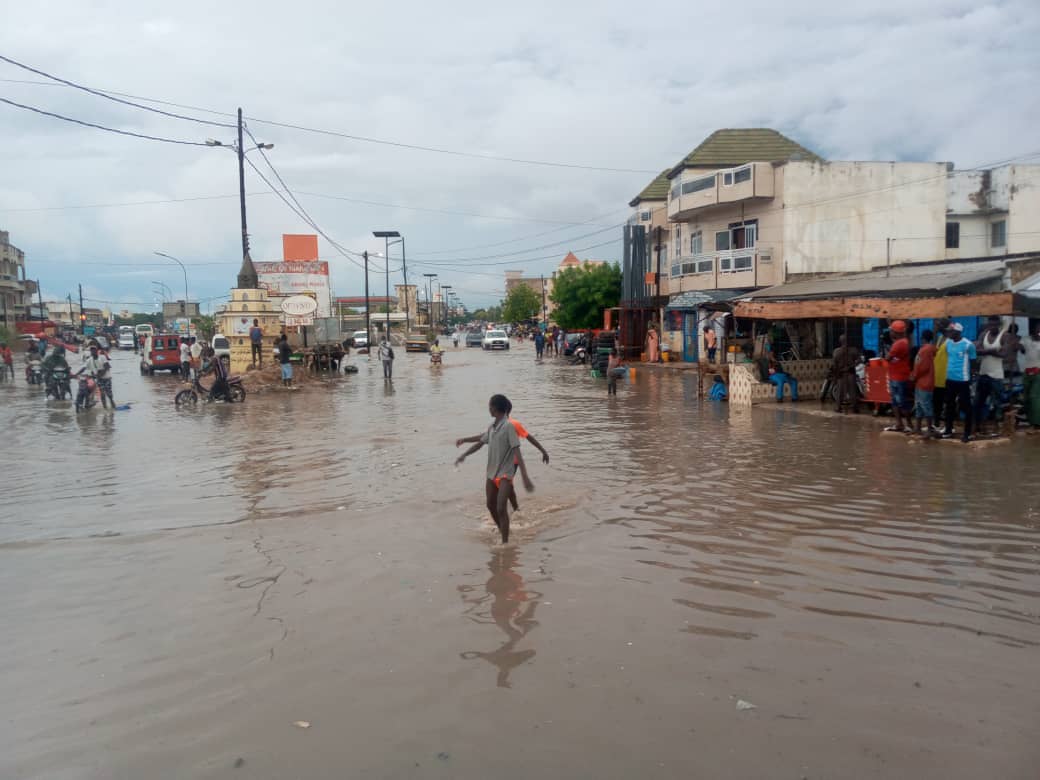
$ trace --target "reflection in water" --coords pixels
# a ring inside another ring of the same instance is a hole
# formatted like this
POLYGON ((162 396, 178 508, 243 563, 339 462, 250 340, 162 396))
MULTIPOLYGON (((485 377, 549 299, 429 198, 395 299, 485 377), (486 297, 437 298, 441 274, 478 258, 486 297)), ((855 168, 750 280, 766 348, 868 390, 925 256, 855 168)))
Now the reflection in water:
POLYGON ((472 621, 482 624, 495 624, 505 635, 507 640, 490 652, 468 651, 459 654, 465 660, 480 658, 485 660, 498 668, 497 687, 511 688, 510 674, 514 669, 532 659, 537 652, 533 649, 517 649, 517 645, 538 623, 533 616, 542 596, 540 592, 525 590, 523 578, 517 573, 519 554, 516 548, 499 548, 492 551, 488 566, 491 575, 484 585, 485 593, 480 596, 474 586, 459 586, 458 590, 466 607, 464 614, 472 621))

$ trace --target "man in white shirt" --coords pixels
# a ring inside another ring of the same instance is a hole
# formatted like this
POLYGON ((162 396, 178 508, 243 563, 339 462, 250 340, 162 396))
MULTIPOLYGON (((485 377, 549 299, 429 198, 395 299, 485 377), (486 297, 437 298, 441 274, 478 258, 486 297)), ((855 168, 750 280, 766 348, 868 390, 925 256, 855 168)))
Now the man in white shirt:
POLYGON ((107 356, 100 352, 97 344, 91 344, 89 354, 84 358, 83 365, 78 374, 86 373, 94 376, 101 391, 101 397, 102 403, 106 408, 110 406, 114 409, 115 405, 112 391, 111 374, 111 365, 107 356))
POLYGON ((190 348, 191 366, 193 374, 197 377, 201 363, 202 345, 198 341, 196 337, 190 337, 190 348))
POLYGON ((189 343, 187 338, 182 338, 180 344, 180 353, 181 375, 186 383, 191 381, 190 371, 191 359, 191 352, 189 343))

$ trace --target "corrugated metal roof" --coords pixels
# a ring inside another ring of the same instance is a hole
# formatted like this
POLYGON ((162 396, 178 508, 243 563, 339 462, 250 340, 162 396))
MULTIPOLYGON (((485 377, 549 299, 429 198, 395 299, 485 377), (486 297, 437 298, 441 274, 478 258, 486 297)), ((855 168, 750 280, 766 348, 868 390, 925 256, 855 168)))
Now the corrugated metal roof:
POLYGON ((710 290, 687 291, 670 296, 666 309, 691 309, 703 304, 721 302, 743 297, 747 294, 748 290, 732 289, 728 290, 722 289, 714 289, 710 290))
POLYGON ((1004 260, 965 263, 942 263, 925 266, 894 266, 888 272, 881 270, 793 282, 759 290, 743 297, 744 300, 783 300, 870 294, 889 295, 949 292, 962 288, 999 287, 999 283, 1004 274, 1006 264, 1004 260))
POLYGON ((699 167, 722 168, 741 165, 748 162, 775 162, 795 159, 823 161, 818 155, 775 130, 768 128, 748 128, 744 129, 721 129, 714 132, 691 152, 669 172, 671 176, 686 167, 699 167))
POLYGON ((645 187, 634 199, 629 202, 629 205, 634 207, 644 200, 658 200, 662 201, 667 199, 669 188, 668 174, 670 169, 666 169, 645 187))

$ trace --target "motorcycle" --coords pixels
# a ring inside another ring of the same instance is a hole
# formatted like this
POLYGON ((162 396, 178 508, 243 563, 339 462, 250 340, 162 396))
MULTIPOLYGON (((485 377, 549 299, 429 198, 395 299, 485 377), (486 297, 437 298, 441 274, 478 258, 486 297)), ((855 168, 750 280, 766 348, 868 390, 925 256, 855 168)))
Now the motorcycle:
POLYGON ((31 385, 39 385, 43 384, 43 375, 41 361, 32 361, 27 365, 25 370, 27 383, 31 385))
POLYGON ((430 356, 430 361, 431 365, 435 365, 439 366, 442 365, 442 354, 439 352, 432 352, 430 356))
MULTIPOLYGON (((80 374, 78 381, 78 390, 75 402, 75 408, 77 413, 91 409, 98 403, 99 395, 98 383, 93 375, 87 374, 80 374)), ((105 403, 103 397, 101 402, 105 403)))
POLYGON ((47 390, 47 399, 53 398, 56 400, 72 400, 72 395, 68 369, 60 369, 55 369, 51 372, 50 379, 47 390))
MULTIPOLYGON (((197 374, 193 379, 191 388, 179 391, 175 397, 175 405, 179 407, 184 406, 196 406, 201 396, 207 402, 210 398, 210 390, 202 386, 197 374)), ((246 392, 243 385, 241 376, 237 375, 227 378, 228 392, 228 402, 245 402, 246 392)))

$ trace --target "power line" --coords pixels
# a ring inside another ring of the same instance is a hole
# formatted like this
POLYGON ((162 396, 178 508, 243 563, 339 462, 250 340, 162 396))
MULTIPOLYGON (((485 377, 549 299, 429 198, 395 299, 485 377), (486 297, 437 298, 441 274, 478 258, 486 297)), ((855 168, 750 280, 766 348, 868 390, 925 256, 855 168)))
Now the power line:
POLYGON ((35 113, 68 122, 121 135, 174 144, 206 147, 205 142, 198 142, 166 138, 108 127, 69 117, 20 103, 4 98, 0 98, 0 102, 35 113))
POLYGON ((125 105, 169 117, 217 127, 234 128, 233 124, 214 122, 169 112, 143 105, 82 85, 73 82, 53 75, 2 55, 0 55, 0 60, 20 68, 52 80, 61 84, 125 105))
POLYGON ((345 249, 320 228, 305 212, 301 212, 297 207, 280 192, 249 158, 244 159, 256 173, 287 206, 317 232, 321 235, 350 262, 359 268, 364 268, 364 265, 348 255, 360 255, 345 249))
MULTIPOLYGON (((660 170, 622 168, 519 158, 425 146, 325 129, 315 128, 256 117, 245 117, 250 121, 271 126, 336 137, 361 142, 432 153, 483 160, 569 169, 622 173, 659 174, 660 170)), ((221 116, 233 116, 232 113, 156 99, 132 94, 101 89, 93 89, 94 94, 109 95, 116 95, 127 98, 221 116)), ((40 71, 33 71, 45 75, 40 71)))

